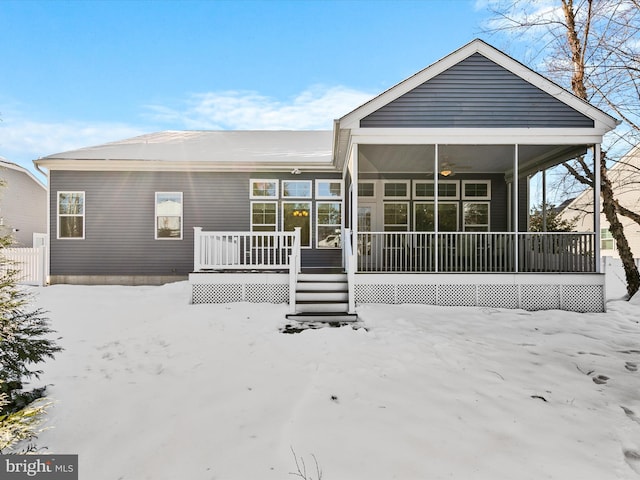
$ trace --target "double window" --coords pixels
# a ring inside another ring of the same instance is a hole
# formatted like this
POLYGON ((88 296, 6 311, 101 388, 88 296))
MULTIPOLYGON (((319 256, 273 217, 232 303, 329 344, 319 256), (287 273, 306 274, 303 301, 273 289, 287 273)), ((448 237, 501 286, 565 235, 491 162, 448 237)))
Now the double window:
POLYGON ((85 192, 75 191, 67 191, 65 192, 58 192, 57 210, 58 220, 58 227, 57 238, 62 239, 85 239, 85 192))

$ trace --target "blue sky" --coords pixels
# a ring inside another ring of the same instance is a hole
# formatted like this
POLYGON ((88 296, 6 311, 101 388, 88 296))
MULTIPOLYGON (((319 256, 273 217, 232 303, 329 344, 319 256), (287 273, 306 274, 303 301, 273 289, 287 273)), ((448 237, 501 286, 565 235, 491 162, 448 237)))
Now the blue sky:
POLYGON ((298 1, 168 1, 60 1, 0 0, 0 156, 30 168, 34 158, 70 149, 112 141, 152 131, 174 129, 332 129, 332 120, 479 36, 501 49, 505 47, 480 32, 489 12, 476 4, 480 0, 298 1))

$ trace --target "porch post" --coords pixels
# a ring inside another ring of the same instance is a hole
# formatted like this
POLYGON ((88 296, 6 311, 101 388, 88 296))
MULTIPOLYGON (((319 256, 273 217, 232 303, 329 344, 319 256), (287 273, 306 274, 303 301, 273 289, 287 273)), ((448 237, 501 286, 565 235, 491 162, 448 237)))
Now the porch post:
POLYGON ((593 194, 594 224, 595 241, 594 250, 595 273, 601 273, 601 262, 600 257, 601 253, 600 234, 601 236, 600 208, 601 186, 601 173, 600 169, 601 155, 601 144, 594 144, 594 190, 593 194))
POLYGON ((434 242, 433 246, 434 258, 434 271, 439 273, 439 261, 438 263, 439 256, 438 251, 439 253, 438 217, 438 178, 439 172, 438 168, 439 162, 439 144, 436 143, 434 153, 434 165, 433 169, 434 173, 434 242))
POLYGON ((542 172, 542 231, 545 232, 547 231, 547 210, 546 205, 547 201, 546 196, 546 169, 543 169, 542 172))
MULTIPOLYGON (((352 145, 351 154, 352 176, 352 185, 353 185, 351 197, 352 206, 351 211, 351 229, 352 253, 357 257, 359 255, 358 250, 358 236, 359 232, 358 223, 358 179, 359 175, 358 148, 358 143, 352 145)), ((356 262, 355 268, 357 269, 358 262, 356 262)))
POLYGON ((202 268, 201 243, 201 235, 203 228, 201 227, 194 227, 194 272, 199 272, 202 268))
POLYGON ((518 200, 519 190, 518 162, 519 158, 519 148, 518 144, 514 144, 513 183, 513 204, 514 206, 513 211, 514 233, 514 269, 515 273, 519 273, 519 237, 518 233, 519 229, 519 204, 518 200))

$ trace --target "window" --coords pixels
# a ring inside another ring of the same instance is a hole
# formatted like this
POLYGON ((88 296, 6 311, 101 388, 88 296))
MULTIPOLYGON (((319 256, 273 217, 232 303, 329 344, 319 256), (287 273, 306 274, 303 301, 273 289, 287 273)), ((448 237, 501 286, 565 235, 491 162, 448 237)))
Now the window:
POLYGON ((398 198, 409 199, 409 180, 403 180, 401 181, 385 181, 383 185, 384 185, 383 193, 385 198, 398 198))
POLYGON ((483 181, 466 181, 462 180, 463 199, 486 200, 490 200, 491 196, 490 181, 487 180, 483 181))
POLYGON ((367 197, 371 198, 375 197, 375 183, 373 182, 359 182, 358 185, 358 196, 361 197, 367 197))
POLYGON ((463 202, 463 215, 464 231, 471 232, 484 232, 489 231, 489 202, 463 202))
POLYGON ((388 202, 384 204, 384 231, 392 232, 397 231, 408 231, 408 202, 388 202))
POLYGON ((294 227, 301 227, 301 246, 306 247, 310 247, 311 245, 310 235, 311 217, 311 202, 282 202, 283 228, 284 231, 294 231, 294 227))
POLYGON ((317 202, 316 206, 317 242, 317 248, 341 248, 342 209, 342 204, 339 202, 317 202))
MULTIPOLYGON (((427 232, 434 231, 434 203, 430 202, 416 202, 414 205, 414 223, 416 231, 427 232)), ((454 232, 458 231, 458 203, 438 203, 438 230, 441 232, 454 232)))
POLYGON ((182 231, 183 201, 182 192, 156 192, 155 197, 156 239, 182 239, 182 231))
POLYGON ((311 198, 311 180, 297 180, 293 181, 287 180, 282 180, 282 197, 293 198, 311 198))
POLYGON ((254 199, 278 199, 278 181, 269 179, 250 179, 250 198, 254 199))
POLYGON ((612 235, 608 228, 602 228, 600 232, 601 242, 601 250, 614 250, 616 247, 615 240, 612 235))
POLYGON ((342 198, 342 182, 338 180, 316 180, 316 198, 321 199, 329 199, 342 198))
MULTIPOLYGON (((455 199, 459 199, 458 186, 458 181, 443 180, 438 182, 438 194, 439 198, 455 199)), ((414 181, 413 184, 414 189, 413 194, 414 198, 418 199, 423 198, 427 198, 431 199, 434 198, 434 181, 414 181)))
POLYGON ((58 239, 68 238, 84 239, 85 192, 58 192, 58 239))
POLYGON ((262 231, 276 231, 277 223, 277 202, 251 202, 251 231, 261 232, 262 231))

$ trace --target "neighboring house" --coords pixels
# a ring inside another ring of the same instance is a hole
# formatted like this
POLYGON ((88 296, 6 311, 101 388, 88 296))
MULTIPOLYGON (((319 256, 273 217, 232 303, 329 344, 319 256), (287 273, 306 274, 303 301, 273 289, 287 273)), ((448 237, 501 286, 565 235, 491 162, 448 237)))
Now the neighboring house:
MULTIPOLYGON (((623 158, 609 169, 607 175, 612 184, 615 196, 621 205, 635 212, 640 212, 640 146, 635 146, 623 158)), ((593 189, 586 189, 562 209, 561 215, 562 219, 577 219, 575 230, 583 232, 592 231, 594 227, 593 189)), ((619 257, 615 242, 609 230, 609 224, 604 213, 602 213, 602 199, 597 206, 600 213, 600 251, 602 256, 619 257)), ((640 258, 640 225, 629 218, 619 215, 619 220, 623 225, 625 234, 635 258, 640 258)))
POLYGON ((31 247, 33 243, 33 233, 43 234, 47 232, 47 190, 44 184, 37 179, 33 174, 26 169, 1 157, 0 158, 0 179, 4 181, 4 186, 0 188, 0 235, 12 234, 15 240, 15 246, 24 247, 31 247))
POLYGON ((210 131, 162 132, 40 158, 34 164, 48 171, 50 203, 50 270, 52 283, 156 283, 190 277, 193 302, 262 301, 289 302, 291 313, 354 312, 358 303, 410 303, 588 311, 604 310, 604 279, 594 258, 599 232, 563 234, 527 232, 529 175, 594 149, 597 162, 603 135, 617 126, 616 120, 480 40, 475 40, 335 121, 333 131, 210 131), (330 276, 331 269, 347 273, 330 276))

